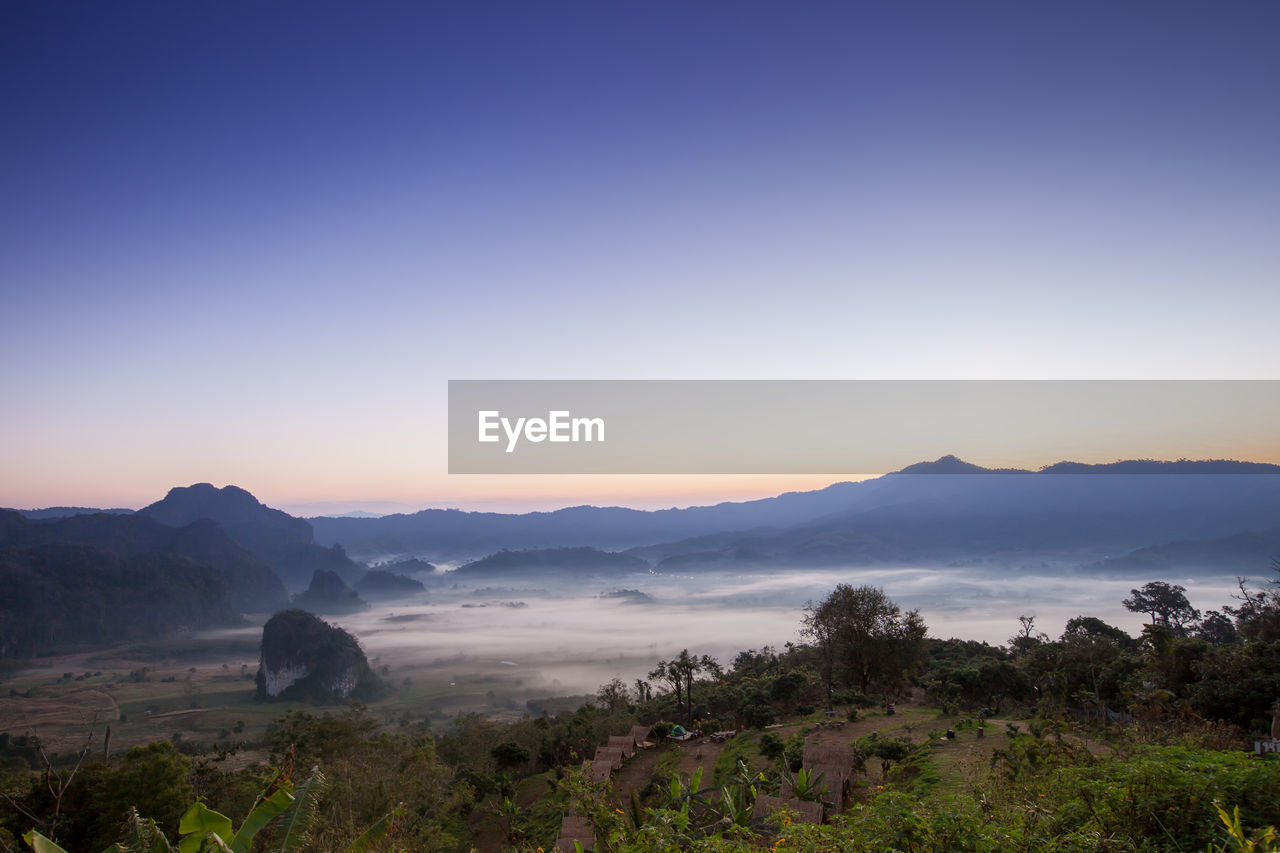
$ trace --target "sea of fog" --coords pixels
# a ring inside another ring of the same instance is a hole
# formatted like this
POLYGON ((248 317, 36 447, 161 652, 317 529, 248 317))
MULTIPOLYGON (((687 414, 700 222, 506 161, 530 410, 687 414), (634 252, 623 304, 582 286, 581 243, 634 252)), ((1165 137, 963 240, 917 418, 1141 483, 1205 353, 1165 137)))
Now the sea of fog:
MULTIPOLYGON (((730 663, 737 651, 798 641, 805 603, 823 598, 837 583, 878 585, 903 608, 919 609, 933 637, 973 639, 1001 645, 1018 630, 1018 615, 1035 615, 1036 627, 1056 638, 1069 618, 1089 614, 1137 635, 1144 619, 1120 605, 1131 589, 1153 578, 1117 578, 1095 574, 982 573, 964 568, 913 568, 696 574, 691 576, 648 574, 557 583, 547 580, 495 581, 485 586, 446 577, 422 594, 330 620, 353 632, 376 665, 435 673, 435 679, 464 681, 471 672, 496 672, 522 692, 560 695, 589 693, 616 675, 629 683, 684 648, 730 663)), ((1162 577, 1186 587, 1192 604, 1206 611, 1231 603, 1236 579, 1162 577)))

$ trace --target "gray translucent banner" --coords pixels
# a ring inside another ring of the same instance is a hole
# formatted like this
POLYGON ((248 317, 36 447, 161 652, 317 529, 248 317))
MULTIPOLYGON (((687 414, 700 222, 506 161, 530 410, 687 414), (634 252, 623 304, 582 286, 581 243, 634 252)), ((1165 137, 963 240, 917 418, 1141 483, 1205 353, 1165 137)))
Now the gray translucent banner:
POLYGON ((989 466, 1033 459, 1038 466, 1062 460, 1103 461, 1122 459, 1233 458, 1275 462, 1280 455, 1280 380, 1124 381, 602 380, 453 380, 449 382, 449 471, 455 474, 876 474, 950 454, 989 466))

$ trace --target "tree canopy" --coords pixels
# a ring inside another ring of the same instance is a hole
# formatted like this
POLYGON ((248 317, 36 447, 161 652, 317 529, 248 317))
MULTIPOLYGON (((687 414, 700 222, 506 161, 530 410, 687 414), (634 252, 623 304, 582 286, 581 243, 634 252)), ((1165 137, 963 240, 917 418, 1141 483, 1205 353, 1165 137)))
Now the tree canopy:
POLYGON ((857 588, 841 583, 822 601, 807 605, 801 632, 816 644, 823 654, 824 675, 830 695, 838 673, 864 693, 875 683, 887 692, 900 688, 923 661, 927 628, 917 610, 904 612, 879 588, 864 585, 857 588))

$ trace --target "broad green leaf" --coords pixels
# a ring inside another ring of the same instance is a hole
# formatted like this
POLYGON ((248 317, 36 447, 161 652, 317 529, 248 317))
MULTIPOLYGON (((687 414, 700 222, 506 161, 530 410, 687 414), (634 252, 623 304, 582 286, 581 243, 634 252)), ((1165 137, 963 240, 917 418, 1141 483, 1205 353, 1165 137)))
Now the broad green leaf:
POLYGON ((231 840, 229 846, 236 853, 249 853, 253 837, 271 820, 288 810, 294 801, 293 794, 282 788, 277 790, 268 797, 259 801, 244 820, 239 830, 231 840))
POLYGON ((68 853, 64 849, 54 842, 35 830, 31 830, 24 834, 23 838, 33 849, 37 853, 68 853))
POLYGON ((301 848, 305 842, 318 795, 325 782, 324 777, 318 767, 313 769, 311 777, 295 789, 294 801, 285 814, 282 834, 279 847, 279 853, 291 853, 301 848))
POLYGON ((206 835, 212 834, 225 842, 233 836, 233 828, 231 820, 224 815, 208 808, 203 803, 197 802, 180 819, 179 832, 182 837, 179 843, 179 853, 198 853, 204 848, 206 835))

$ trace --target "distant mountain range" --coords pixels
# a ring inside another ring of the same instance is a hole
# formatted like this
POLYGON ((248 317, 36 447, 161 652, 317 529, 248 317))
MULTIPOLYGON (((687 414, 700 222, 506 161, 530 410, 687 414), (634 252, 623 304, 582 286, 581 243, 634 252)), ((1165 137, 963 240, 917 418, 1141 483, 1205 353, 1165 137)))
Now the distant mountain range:
POLYGON ((632 555, 604 551, 587 547, 571 548, 535 549, 516 551, 503 550, 459 567, 454 574, 460 577, 488 578, 493 576, 514 575, 526 576, 539 575, 552 575, 569 579, 584 575, 612 575, 647 571, 650 564, 632 555))
POLYGON ((99 645, 135 639, 150 639, 241 622, 240 613, 273 611, 290 604, 286 583, 301 589, 318 573, 336 579, 338 585, 359 580, 367 569, 347 558, 341 548, 315 546, 309 523, 265 506, 243 489, 199 484, 173 490, 162 500, 139 511, 99 511, 68 507, 20 512, 0 510, 0 628, 0 657, 40 654, 79 644, 99 645))
POLYGON ((34 520, 41 520, 85 514, 101 514, 126 515, 133 514, 135 510, 124 508, 101 509, 80 507, 51 507, 40 509, 22 510, 18 511, 23 515, 34 520))
POLYGON ((173 554, 151 553, 122 556, 85 546, 51 544, 41 546, 0 548, 0 638, 0 657, 26 657, 79 645, 101 646, 238 623, 226 580, 216 569, 173 554))
POLYGON ((290 589, 306 589, 317 569, 335 572, 348 584, 355 584, 366 569, 348 558, 341 546, 322 547, 315 544, 312 526, 307 521, 263 505, 249 492, 234 486, 219 488, 206 483, 171 489, 164 499, 141 509, 139 513, 173 526, 188 524, 200 519, 211 519, 218 522, 232 539, 264 560, 290 589))
MULTIPOLYGON (((105 510, 76 507, 62 507, 13 511, 31 520, 48 521, 97 515, 148 517, 169 527, 182 527, 204 520, 216 522, 225 535, 268 566, 289 589, 300 590, 307 588, 315 571, 321 569, 336 572, 347 584, 355 584, 367 568, 349 559, 341 547, 316 545, 310 522, 262 504, 248 491, 232 485, 219 488, 207 483, 172 488, 164 498, 135 512, 123 509, 105 510)), ((107 530, 113 522, 99 521, 98 527, 107 530)))
MULTIPOLYGON (((714 534, 628 550, 663 569, 738 566, 854 566, 916 562, 979 562, 1016 565, 1031 555, 1051 555, 1064 564, 1093 563, 1098 559, 1177 540, 1218 538, 1276 527, 1280 516, 1280 466, 1217 462, 1128 462, 1094 467, 1065 462, 1039 471, 987 471, 946 456, 936 463, 921 465, 859 485, 869 485, 844 509, 804 523, 778 528, 714 534)), ((1154 558, 1145 565, 1160 567, 1154 558)))
POLYGON ((417 555, 439 562, 466 562, 503 549, 539 549, 571 545, 617 550, 729 529, 745 530, 760 526, 797 524, 845 507, 861 483, 838 483, 818 491, 789 493, 762 500, 702 507, 648 511, 617 507, 578 506, 554 511, 517 514, 430 509, 410 514, 394 514, 372 519, 319 517, 309 518, 318 544, 341 544, 360 559, 372 559, 394 554, 417 555))
POLYGON ((33 653, 56 643, 97 642, 226 624, 242 613, 275 610, 319 576, 336 589, 390 599, 422 592, 422 584, 404 574, 433 575, 429 560, 462 562, 458 577, 620 575, 641 571, 964 564, 1016 568, 1031 562, 1129 573, 1166 571, 1263 574, 1280 546, 1280 465, 1226 461, 1128 461, 1099 466, 1065 462, 1037 471, 985 469, 949 456, 874 479, 747 502, 655 511, 583 506, 549 512, 509 514, 433 510, 374 518, 298 518, 264 505, 244 489, 200 484, 172 489, 163 499, 134 513, 68 507, 0 512, 0 656, 33 653), (376 574, 346 554, 380 560, 376 574))
POLYGON ((1099 465, 1064 462, 1039 470, 987 469, 948 456, 875 479, 753 501, 657 511, 581 506, 550 512, 511 514, 432 510, 367 519, 311 518, 318 543, 341 543, 348 551, 366 558, 412 553, 437 561, 474 561, 507 548, 514 553, 577 546, 625 552, 662 569, 868 565, 913 562, 1016 561, 1026 554, 1053 554, 1063 562, 1089 564, 1105 557, 1178 540, 1219 538, 1277 527, 1280 518, 1280 466, 1224 460, 1167 462, 1135 460, 1099 465))
POLYGON ((202 517, 180 526, 171 526, 142 514, 84 514, 35 521, 13 512, 0 510, 0 548, 36 549, 57 546, 75 546, 126 559, 155 555, 183 558, 214 570, 226 584, 231 607, 240 612, 258 612, 286 605, 289 597, 280 579, 263 560, 233 540, 218 522, 202 517))
POLYGON ((1269 573, 1271 560, 1280 557, 1280 526, 1269 530, 1244 532, 1230 536, 1211 540, 1182 540, 1135 550, 1123 556, 1105 559, 1097 563, 1095 567, 1116 572, 1134 572, 1169 569, 1195 571, 1211 566, 1226 574, 1255 577, 1269 573))

